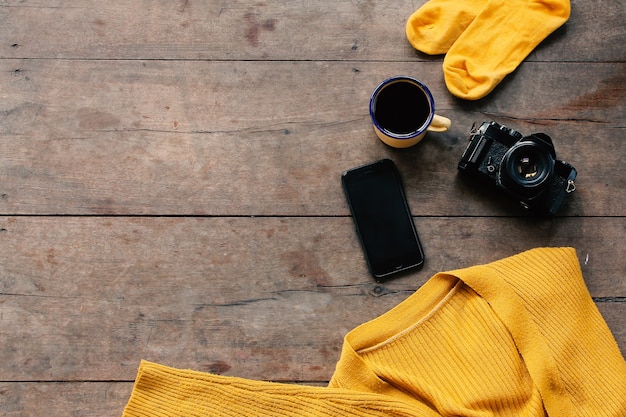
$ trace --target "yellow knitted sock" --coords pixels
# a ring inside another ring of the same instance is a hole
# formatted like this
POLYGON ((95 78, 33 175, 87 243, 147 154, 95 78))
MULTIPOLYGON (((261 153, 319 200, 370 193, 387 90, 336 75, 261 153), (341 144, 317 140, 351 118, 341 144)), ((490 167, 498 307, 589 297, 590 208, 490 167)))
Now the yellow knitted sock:
POLYGON ((455 41, 479 13, 486 4, 488 0, 430 0, 411 15, 406 23, 406 34, 409 41, 414 48, 422 52, 433 55, 446 53, 455 41))
POLYGON ((443 67, 446 84, 451 93, 461 98, 472 100, 481 98, 490 93, 503 78, 514 70, 543 39, 568 20, 570 12, 570 0, 489 0, 487 4, 451 47, 444 60, 443 67))

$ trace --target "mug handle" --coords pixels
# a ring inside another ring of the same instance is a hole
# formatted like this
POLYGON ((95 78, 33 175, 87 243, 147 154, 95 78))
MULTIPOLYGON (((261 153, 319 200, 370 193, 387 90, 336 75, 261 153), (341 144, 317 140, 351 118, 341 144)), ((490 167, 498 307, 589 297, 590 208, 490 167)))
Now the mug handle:
POLYGON ((435 114, 431 123, 427 129, 428 131, 437 132, 444 132, 448 130, 450 128, 451 124, 451 120, 445 117, 435 114))

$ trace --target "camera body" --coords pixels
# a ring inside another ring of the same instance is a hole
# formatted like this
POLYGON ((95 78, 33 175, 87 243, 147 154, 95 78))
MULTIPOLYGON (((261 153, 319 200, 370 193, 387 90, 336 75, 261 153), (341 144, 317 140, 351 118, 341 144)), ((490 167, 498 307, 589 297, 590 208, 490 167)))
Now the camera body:
POLYGON ((556 154, 551 138, 543 133, 537 133, 524 137, 518 132, 495 122, 485 122, 477 129, 472 129, 469 144, 465 150, 458 165, 458 170, 468 176, 496 186, 520 202, 523 207, 546 215, 555 215, 566 197, 576 189, 574 183, 577 173, 574 167, 567 163, 556 159, 556 154))

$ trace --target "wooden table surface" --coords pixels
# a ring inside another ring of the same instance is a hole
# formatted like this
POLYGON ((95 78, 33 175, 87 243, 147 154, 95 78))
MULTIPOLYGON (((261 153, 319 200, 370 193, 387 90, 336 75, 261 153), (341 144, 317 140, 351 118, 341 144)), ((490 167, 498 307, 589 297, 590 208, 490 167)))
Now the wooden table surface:
POLYGON ((173 366, 256 379, 324 385, 332 374, 345 332, 397 305, 436 272, 495 260, 538 246, 575 246, 589 290, 622 349, 626 353, 626 177, 625 158, 626 38, 624 1, 573 0, 571 20, 548 38, 485 99, 471 102, 453 98, 444 85, 440 56, 426 56, 413 50, 404 36, 405 19, 425 1, 312 0, 305 2, 222 0, 149 1, 122 0, 4 0, 0 5, 0 386, 0 415, 120 416, 128 397, 141 358, 173 366), (497 193, 458 179, 456 165, 465 147, 472 124, 493 120, 526 133, 545 132, 554 139, 558 157, 578 168, 577 189, 556 219, 537 219, 497 193), (340 184, 343 170, 385 157, 395 160, 404 178, 408 198, 427 258, 423 269, 380 285, 369 276, 340 184), (432 88, 438 113, 454 121, 448 133, 428 135, 421 144, 406 150, 389 149, 374 136, 368 116, 368 97, 380 80, 400 74, 415 76, 432 88))

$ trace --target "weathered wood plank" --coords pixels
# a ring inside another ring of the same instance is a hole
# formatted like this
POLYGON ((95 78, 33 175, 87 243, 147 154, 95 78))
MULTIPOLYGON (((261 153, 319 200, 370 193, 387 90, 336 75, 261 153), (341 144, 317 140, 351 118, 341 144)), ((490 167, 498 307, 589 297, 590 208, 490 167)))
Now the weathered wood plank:
MULTIPOLYGON (((128 401, 132 388, 132 382, 42 382, 32 383, 0 383, 0 414, 4 417, 33 416, 60 417, 74 416, 87 417, 119 417, 128 401)), ((307 385, 324 386, 325 382, 307 383, 307 385)))
MULTIPOLYGON (((0 211, 4 214, 89 214, 224 215, 346 215, 347 207, 339 183, 339 175, 345 169, 385 157, 395 160, 403 174, 410 205, 415 215, 522 215, 524 211, 503 195, 481 189, 475 183, 461 180, 455 168, 466 143, 465 137, 430 138, 416 149, 405 151, 391 150, 378 143, 370 129, 361 129, 364 138, 349 138, 356 132, 332 128, 339 138, 335 152, 320 148, 318 153, 303 151, 311 145, 303 139, 295 138, 289 142, 259 134, 246 134, 230 140, 229 135, 219 135, 215 138, 182 137, 171 135, 105 133, 85 139, 52 139, 29 149, 28 142, 18 137, 10 137, 0 145, 2 165, 0 169, 0 211), (360 150, 356 141, 371 141, 360 150)), ((567 200, 561 215, 595 215, 624 216, 626 209, 624 193, 625 166, 610 155, 624 154, 626 143, 617 137, 615 129, 598 129, 572 124, 568 130, 574 130, 583 137, 572 138, 571 144, 559 147, 564 158, 578 169, 577 191, 567 200)))
POLYGON ((424 269, 380 286, 368 275, 350 218, 174 218, 12 217, 1 219, 0 248, 0 358, 0 373, 5 381, 132 380, 140 358, 208 371, 263 379, 286 380, 326 380, 332 372, 345 333, 357 325, 382 313, 400 302, 436 272, 487 262, 536 246, 576 246, 587 284, 593 297, 597 297, 611 328, 615 330, 622 351, 626 350, 624 313, 626 304, 605 299, 626 296, 626 283, 622 278, 626 265, 621 246, 602 242, 623 242, 626 236, 622 218, 566 218, 544 223, 525 218, 416 218, 427 257, 424 269))
POLYGON ((67 416, 96 417, 120 416, 129 397, 132 389, 132 382, 44 382, 6 383, 0 382, 0 414, 5 417, 32 416, 62 417, 67 416))
POLYGON ((88 61, 0 60, 2 72, 14 74, 0 78, 0 86, 6 95, 0 115, 0 214, 170 214, 235 215, 342 215, 348 213, 338 180, 341 171, 386 156, 397 161, 406 175, 407 190, 415 215, 517 215, 522 211, 490 193, 486 199, 457 180, 456 165, 466 144, 469 128, 476 122, 493 119, 527 133, 543 131, 553 136, 559 157, 573 164, 579 170, 579 189, 564 215, 626 215, 625 167, 615 155, 625 155, 624 128, 624 66, 604 64, 565 64, 528 63, 489 102, 459 103, 447 94, 439 73, 439 66, 431 63, 410 64, 402 63, 313 63, 96 62, 88 61), (378 82, 390 74, 416 74, 432 87, 441 113, 454 119, 452 130, 443 134, 432 134, 419 146, 406 150, 390 150, 374 137, 367 112, 368 97, 378 82), (575 97, 568 87, 572 78, 582 84, 575 97))
MULTIPOLYGON (((115 382, 111 381, 99 382, 96 377, 92 382, 47 382, 43 381, 35 382, 26 382, 0 383, 0 414, 7 416, 38 416, 45 415, 49 417, 64 416, 69 414, 68 409, 76 415, 100 417, 113 416, 119 416, 128 400, 132 387, 132 382, 115 382)), ((626 336, 623 323, 626 316, 626 305, 613 303, 599 303, 600 311, 611 326, 614 334, 618 341, 626 341, 626 336)), ((229 373, 224 363, 220 366, 216 365, 208 371, 229 373)), ((325 380, 305 381, 306 384, 323 385, 325 380)), ((237 371, 252 376, 248 370, 241 368, 237 371)), ((177 360, 172 358, 170 363, 174 364, 177 360)), ((194 367, 193 363, 185 366, 194 367)))
POLYGON ((49 136, 64 136, 65 132, 148 131, 179 133, 236 133, 267 130, 282 131, 292 125, 319 128, 329 124, 343 124, 366 118, 370 94, 378 83, 389 76, 403 74, 414 76, 425 82, 432 90, 438 111, 462 110, 468 113, 484 113, 541 124, 575 121, 588 122, 623 128, 626 63, 526 63, 490 95, 490 100, 460 101, 447 92, 439 63, 426 62, 259 62, 131 61, 17 60, 0 60, 0 86, 3 93, 1 133, 25 135, 50 131, 49 136))
POLYGON ((0 214, 18 214, 0 217, 0 382, 0 414, 10 416, 41 415, 120 415, 141 357, 177 366, 251 378, 323 384, 332 372, 345 332, 399 303, 436 271, 490 261, 539 245, 575 245, 588 286, 624 354, 626 350, 626 267, 624 258, 626 189, 624 130, 626 13, 621 2, 573 0, 571 20, 539 46, 487 99, 471 103, 451 98, 442 82, 441 59, 414 52, 404 37, 404 20, 426 0, 386 2, 357 1, 259 2, 202 0, 160 1, 4 1, 0 8, 0 214), (579 168, 578 190, 558 219, 534 221, 510 203, 456 177, 456 166, 472 123, 493 119, 526 133, 544 131, 554 137, 558 155, 579 168), (392 157, 400 167, 428 260, 423 270, 378 286, 368 275, 339 184, 341 170, 382 157, 392 157), (380 80, 397 73, 418 76, 432 88, 440 113, 453 119, 453 129, 404 152, 388 149, 373 136, 366 113, 369 94, 380 80))
MULTIPOLYGON (((4 40, 0 47, 0 57, 24 58, 121 59, 157 59, 248 60, 252 59, 301 60, 380 60, 385 61, 434 59, 415 52, 406 40, 404 30, 406 19, 426 1, 367 2, 346 0, 329 3, 322 0, 291 2, 261 2, 205 0, 161 1, 109 1, 104 4, 96 0, 75 1, 70 4, 40 0, 27 2, 8 1, 0 6, 0 38, 4 40)), ((611 0, 598 0, 590 8, 586 1, 573 0, 570 20, 530 55, 529 61, 618 61, 624 58, 622 46, 626 37, 623 25, 626 18, 622 3, 611 0)))

